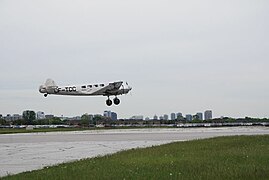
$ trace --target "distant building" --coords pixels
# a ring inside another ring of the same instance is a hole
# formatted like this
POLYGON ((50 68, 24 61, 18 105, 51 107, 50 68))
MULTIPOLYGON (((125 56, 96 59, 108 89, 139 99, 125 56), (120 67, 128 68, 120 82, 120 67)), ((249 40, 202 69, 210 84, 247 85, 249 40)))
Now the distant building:
POLYGON ((145 118, 146 122, 147 121, 151 119, 148 117, 145 118))
POLYGON ((45 119, 50 119, 54 118, 54 115, 45 115, 45 119))
POLYGON ((178 120, 182 120, 183 118, 183 117, 182 113, 178 112, 176 115, 176 117, 178 120))
POLYGON ((18 120, 23 119, 22 115, 16 114, 12 114, 14 115, 10 118, 14 121, 18 120))
POLYGON ((3 118, 7 121, 11 121, 12 119, 11 115, 9 114, 7 114, 6 117, 3 118))
POLYGON ((212 110, 206 110, 204 113, 204 119, 207 120, 212 119, 212 110))
POLYGON ((117 118, 117 113, 113 112, 111 112, 111 118, 114 122, 115 121, 119 118, 117 118))
POLYGON ((163 118, 164 120, 168 120, 169 118, 170 117, 166 114, 164 114, 163 118))
POLYGON ((89 120, 92 121, 94 116, 95 115, 89 114, 89 120))
POLYGON ((36 119, 40 120, 41 119, 45 119, 45 113, 40 111, 39 110, 36 114, 36 119))
POLYGON ((3 117, 2 113, 1 115, 0 113, 0 119, 4 118, 3 117))
POLYGON ((133 116, 129 119, 134 120, 143 120, 144 119, 143 115, 136 115, 134 116, 133 116))
POLYGON ((192 115, 191 114, 187 114, 186 117, 187 122, 188 121, 192 121, 192 115))
POLYGON ((153 120, 158 120, 158 116, 156 115, 154 115, 153 120))
POLYGON ((176 114, 175 113, 171 113, 171 120, 176 120, 176 114))
POLYGON ((72 118, 75 120, 81 120, 81 116, 76 116, 72 118))
POLYGON ((117 114, 114 112, 108 111, 104 111, 104 115, 103 113, 104 117, 112 118, 110 119, 112 120, 117 120, 117 114))
POLYGON ((159 120, 164 120, 164 118, 165 117, 161 116, 160 115, 159 120))
POLYGON ((111 117, 111 111, 104 111, 103 116, 106 117, 111 117))
POLYGON ((197 119, 199 120, 203 120, 203 113, 198 112, 196 115, 197 119))

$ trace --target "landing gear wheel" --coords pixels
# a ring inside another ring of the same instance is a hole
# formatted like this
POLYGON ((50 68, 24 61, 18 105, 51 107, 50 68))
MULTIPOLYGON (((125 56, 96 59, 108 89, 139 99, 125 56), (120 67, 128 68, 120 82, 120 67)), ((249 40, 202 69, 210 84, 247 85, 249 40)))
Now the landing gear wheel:
POLYGON ((120 103, 120 98, 119 100, 116 96, 116 98, 113 99, 115 100, 113 100, 115 105, 119 105, 120 103))
POLYGON ((48 95, 49 94, 44 94, 44 97, 47 97, 48 95))
POLYGON ((107 99, 106 102, 107 106, 111 106, 112 105, 112 101, 109 99, 107 99))

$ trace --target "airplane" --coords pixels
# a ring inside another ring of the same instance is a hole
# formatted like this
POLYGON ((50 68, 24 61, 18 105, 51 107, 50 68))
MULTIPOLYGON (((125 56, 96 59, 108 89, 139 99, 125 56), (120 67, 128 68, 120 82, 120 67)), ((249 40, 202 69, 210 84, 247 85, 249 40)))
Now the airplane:
POLYGON ((51 94, 54 95, 62 95, 83 96, 99 96, 97 95, 103 96, 107 96, 108 98, 106 101, 107 106, 111 106, 114 101, 115 106, 120 104, 120 100, 117 96, 119 95, 128 94, 128 92, 132 90, 132 86, 131 88, 126 81, 125 86, 124 85, 123 81, 119 81, 107 83, 100 83, 77 85, 57 86, 53 79, 47 79, 44 85, 39 86, 39 92, 45 95, 43 96, 46 97, 51 94), (112 103, 112 100, 110 100, 110 96, 115 96, 112 103))

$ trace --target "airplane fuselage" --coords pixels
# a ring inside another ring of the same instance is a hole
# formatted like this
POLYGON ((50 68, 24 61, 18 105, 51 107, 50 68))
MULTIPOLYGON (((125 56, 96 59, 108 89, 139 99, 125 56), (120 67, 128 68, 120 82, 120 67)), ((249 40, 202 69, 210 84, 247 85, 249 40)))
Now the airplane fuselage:
MULTIPOLYGON (((107 105, 111 106, 111 101, 108 96, 114 96, 125 94, 126 94, 132 89, 126 82, 126 86, 123 85, 123 81, 119 81, 108 83, 97 83, 91 84, 75 85, 61 86, 57 86, 53 80, 49 79, 48 79, 45 84, 46 85, 41 85, 39 89, 39 92, 44 94, 45 98, 46 97, 50 94, 56 95, 60 95, 81 96, 98 96, 98 95, 102 96, 106 96, 108 97, 107 104, 107 105)), ((116 97, 115 97, 114 102, 115 104, 119 104, 120 100, 116 97)))

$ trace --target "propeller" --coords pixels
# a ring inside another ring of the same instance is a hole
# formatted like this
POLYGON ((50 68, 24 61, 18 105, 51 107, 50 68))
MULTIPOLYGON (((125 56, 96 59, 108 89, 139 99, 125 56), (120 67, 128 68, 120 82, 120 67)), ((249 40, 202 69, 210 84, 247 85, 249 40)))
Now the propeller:
MULTIPOLYGON (((126 80, 126 84, 129 90, 130 87, 131 88, 126 80)), ((132 91, 129 92, 130 96, 132 96, 132 91)))

